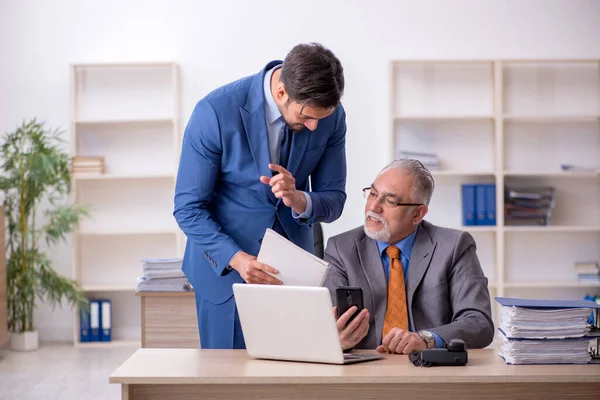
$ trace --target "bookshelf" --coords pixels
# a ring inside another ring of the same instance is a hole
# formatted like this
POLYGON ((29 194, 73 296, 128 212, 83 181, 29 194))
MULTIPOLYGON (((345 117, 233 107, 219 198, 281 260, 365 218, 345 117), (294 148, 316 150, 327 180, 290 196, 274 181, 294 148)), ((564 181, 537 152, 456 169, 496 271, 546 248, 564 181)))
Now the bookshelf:
MULTIPOLYGON (((8 322, 8 298, 7 276, 6 253, 7 252, 3 251, 0 254, 0 349, 9 341, 8 322)), ((6 249, 6 229, 4 203, 4 193, 0 191, 0 249, 6 249)))
POLYGON ((184 238, 172 216, 172 205, 178 156, 180 151, 179 116, 179 69, 177 64, 169 62, 151 63, 71 64, 70 151, 71 156, 103 157, 103 171, 81 173, 74 167, 72 197, 75 203, 88 206, 93 217, 83 220, 73 238, 73 275, 90 299, 106 298, 112 301, 112 342, 80 343, 78 312, 74 312, 74 325, 73 340, 76 345, 97 347, 139 343, 141 334, 140 300, 135 294, 136 280, 141 274, 141 259, 147 257, 164 257, 183 256, 184 238))
MULTIPOLYGON (((390 64, 390 90, 389 159, 397 158, 400 151, 435 153, 439 156, 439 168, 432 171, 436 184, 427 219, 434 224, 470 231, 475 238, 482 267, 489 279, 491 296, 583 299, 585 294, 600 295, 600 284, 578 284, 574 265, 576 261, 600 261, 600 60, 393 60, 390 64), (556 199, 550 226, 504 226, 504 185, 551 186, 556 187, 556 199), (461 184, 496 184, 496 226, 462 226, 461 184), (572 164, 583 168, 564 172, 560 164, 572 164)), ((492 300, 495 321, 499 310, 492 300)))

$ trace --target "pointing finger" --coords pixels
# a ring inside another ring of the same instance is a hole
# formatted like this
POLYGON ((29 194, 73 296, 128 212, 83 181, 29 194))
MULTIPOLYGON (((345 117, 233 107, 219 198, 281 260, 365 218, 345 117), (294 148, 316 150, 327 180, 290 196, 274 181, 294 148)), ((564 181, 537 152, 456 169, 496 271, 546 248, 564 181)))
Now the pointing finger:
POLYGON ((269 164, 269 168, 282 174, 285 174, 290 175, 290 172, 283 167, 279 165, 275 164, 269 164))

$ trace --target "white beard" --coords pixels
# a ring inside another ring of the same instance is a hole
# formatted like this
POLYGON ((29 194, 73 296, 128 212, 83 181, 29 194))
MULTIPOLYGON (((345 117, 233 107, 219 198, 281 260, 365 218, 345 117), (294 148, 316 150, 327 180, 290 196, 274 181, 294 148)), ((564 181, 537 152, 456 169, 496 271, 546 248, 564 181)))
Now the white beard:
POLYGON ((375 213, 371 211, 367 211, 365 215, 365 221, 364 230, 366 235, 371 238, 378 241, 387 243, 389 241, 391 234, 387 222, 380 215, 375 213), (366 224, 366 220, 370 217, 376 220, 381 222, 383 225, 383 229, 376 231, 368 228, 366 224))

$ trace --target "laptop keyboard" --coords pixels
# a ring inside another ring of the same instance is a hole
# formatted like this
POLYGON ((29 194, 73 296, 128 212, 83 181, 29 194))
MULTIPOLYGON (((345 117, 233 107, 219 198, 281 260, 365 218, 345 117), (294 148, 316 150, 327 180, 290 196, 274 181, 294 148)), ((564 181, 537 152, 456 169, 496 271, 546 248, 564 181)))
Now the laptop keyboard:
POLYGON ((357 355, 347 354, 345 354, 343 355, 345 360, 358 359, 362 358, 361 356, 357 355))

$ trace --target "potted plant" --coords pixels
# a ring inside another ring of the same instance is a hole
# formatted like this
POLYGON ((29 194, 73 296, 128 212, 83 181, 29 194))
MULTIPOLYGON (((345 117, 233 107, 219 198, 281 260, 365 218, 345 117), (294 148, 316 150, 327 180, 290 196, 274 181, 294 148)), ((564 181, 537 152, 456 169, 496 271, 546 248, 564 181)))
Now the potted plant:
POLYGON ((88 215, 87 209, 68 203, 71 186, 71 164, 59 131, 47 129, 34 119, 24 123, 13 132, 4 136, 0 153, 0 189, 5 195, 5 210, 7 225, 6 245, 8 300, 8 327, 11 334, 11 347, 16 350, 32 350, 38 347, 37 331, 32 323, 36 298, 46 302, 53 308, 65 300, 69 305, 87 308, 88 303, 82 291, 74 280, 62 276, 54 270, 52 260, 42 251, 41 244, 45 242, 48 248, 65 241, 68 234, 78 227, 79 220, 88 215))

